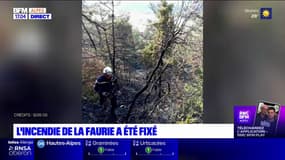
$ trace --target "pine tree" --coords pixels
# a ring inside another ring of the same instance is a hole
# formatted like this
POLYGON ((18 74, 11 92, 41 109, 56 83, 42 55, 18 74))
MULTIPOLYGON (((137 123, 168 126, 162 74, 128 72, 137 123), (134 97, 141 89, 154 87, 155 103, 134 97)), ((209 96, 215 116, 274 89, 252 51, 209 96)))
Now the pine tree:
MULTIPOLYGON (((152 25, 155 27, 156 31, 151 42, 147 45, 143 51, 143 53, 147 67, 148 67, 152 68, 156 62, 159 58, 161 49, 162 49, 167 42, 167 41, 170 36, 168 35, 172 33, 173 32, 171 32, 174 26, 174 20, 172 13, 173 9, 173 5, 167 3, 166 0, 161 0, 161 3, 156 14, 158 21, 152 25)), ((154 90, 154 91, 158 93, 158 97, 159 99, 162 95, 162 83, 163 75, 162 74, 155 76, 154 80, 155 79, 158 79, 155 85, 154 90)), ((164 63, 162 59, 161 67, 158 70, 159 74, 161 71, 164 63)), ((167 57, 171 52, 169 49, 166 54, 167 57)))
MULTIPOLYGON (((169 34, 173 28, 174 26, 174 22, 172 14, 173 9, 173 5, 166 2, 166 0, 161 0, 161 3, 156 15, 156 16, 158 19, 158 21, 152 25, 154 26, 156 31, 152 39, 148 45, 143 49, 143 55, 146 61, 147 66, 150 67, 154 65, 159 56, 159 52, 161 48, 166 42, 169 34)), ((167 52, 170 53, 170 51, 167 52)))

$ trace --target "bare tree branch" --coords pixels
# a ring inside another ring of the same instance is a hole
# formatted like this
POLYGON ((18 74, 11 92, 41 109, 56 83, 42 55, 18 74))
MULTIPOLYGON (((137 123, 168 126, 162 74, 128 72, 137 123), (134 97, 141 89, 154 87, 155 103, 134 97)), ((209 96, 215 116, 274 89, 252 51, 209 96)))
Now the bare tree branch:
POLYGON ((157 75, 158 79, 157 77, 156 79, 152 81, 152 86, 151 84, 150 91, 149 90, 148 94, 145 98, 144 102, 146 103, 147 100, 151 94, 154 87, 156 83, 160 80, 160 76, 165 72, 169 65, 170 64, 166 64, 162 70, 161 69, 160 73, 157 73, 158 77, 157 75))
POLYGON ((97 22, 92 20, 87 16, 84 14, 82 14, 83 17, 91 23, 92 23, 99 27, 105 31, 106 31, 106 28, 101 25, 97 22))
POLYGON ((89 38, 90 42, 91 40, 92 45, 97 52, 97 49, 94 41, 91 35, 85 25, 83 21, 82 20, 82 25, 89 38))
POLYGON ((160 52, 160 56, 158 61, 150 76, 147 81, 145 85, 140 91, 136 93, 130 105, 129 104, 129 108, 126 118, 127 122, 133 109, 135 103, 139 96, 148 88, 150 83, 156 72, 159 68, 160 67, 162 62, 163 62, 163 58, 167 50, 171 45, 172 44, 174 39, 175 39, 176 34, 173 34, 173 37, 169 38, 165 46, 165 47, 162 48, 160 52))

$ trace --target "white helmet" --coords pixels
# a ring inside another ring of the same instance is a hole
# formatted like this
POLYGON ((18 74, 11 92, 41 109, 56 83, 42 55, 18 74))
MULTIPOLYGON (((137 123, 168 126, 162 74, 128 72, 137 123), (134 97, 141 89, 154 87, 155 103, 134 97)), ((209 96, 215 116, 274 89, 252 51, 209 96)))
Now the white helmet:
POLYGON ((106 67, 103 69, 103 73, 106 74, 112 74, 113 70, 112 72, 112 68, 108 67, 106 67))

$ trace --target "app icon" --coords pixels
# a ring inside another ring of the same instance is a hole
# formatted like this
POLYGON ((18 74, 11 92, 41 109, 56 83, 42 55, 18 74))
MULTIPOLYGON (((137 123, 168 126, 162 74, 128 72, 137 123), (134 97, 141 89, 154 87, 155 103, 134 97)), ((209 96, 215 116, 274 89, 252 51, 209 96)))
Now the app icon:
POLYGON ((272 8, 260 8, 260 18, 263 19, 272 19, 272 8))

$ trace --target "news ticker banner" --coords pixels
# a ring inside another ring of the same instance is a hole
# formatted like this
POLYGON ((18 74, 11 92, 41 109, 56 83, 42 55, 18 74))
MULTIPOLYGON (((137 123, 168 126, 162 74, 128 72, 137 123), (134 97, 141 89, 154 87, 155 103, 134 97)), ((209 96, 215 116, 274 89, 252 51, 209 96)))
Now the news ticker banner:
POLYGON ((79 139, 40 139, 36 140, 26 139, 11 139, 9 140, 0 140, 0 147, 1 151, 5 151, 0 155, 0 159, 10 160, 17 159, 33 160, 36 159, 58 159, 62 158, 72 160, 95 160, 99 159, 104 160, 128 160, 132 159, 139 160, 147 160, 145 159, 154 160, 178 160, 178 140, 168 139, 132 139, 134 140, 126 139, 85 139, 87 140, 79 139))
POLYGON ((95 138, 98 139, 110 138, 127 139, 154 139, 169 138, 174 139, 197 138, 234 138, 234 128, 233 124, 13 124, 13 138, 18 139, 81 139, 95 138))
POLYGON ((258 106, 235 106, 234 109, 234 137, 238 138, 259 137, 285 137, 285 106, 268 107, 262 108, 262 106, 256 107, 258 106))
POLYGON ((176 160, 180 159, 195 160, 199 159, 204 160, 256 160, 275 160, 284 159, 284 154, 283 156, 285 140, 284 138, 238 138, 236 139, 132 139, 85 139, 40 139, 36 140, 26 139, 0 139, 0 159, 3 160, 71 160, 128 160, 176 160), (272 154, 259 154, 264 151, 272 154))
POLYGON ((47 13, 47 9, 45 8, 13 8, 13 20, 50 20, 52 19, 52 15, 51 13, 47 13))

